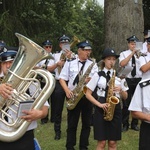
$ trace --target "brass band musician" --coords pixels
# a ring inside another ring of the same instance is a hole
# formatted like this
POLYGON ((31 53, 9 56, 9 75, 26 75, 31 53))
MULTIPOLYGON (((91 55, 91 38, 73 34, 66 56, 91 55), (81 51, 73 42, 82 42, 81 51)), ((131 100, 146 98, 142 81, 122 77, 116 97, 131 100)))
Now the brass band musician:
MULTIPOLYGON (((34 140, 34 130, 37 126, 37 124, 36 120, 39 119, 40 119, 46 116, 48 111, 48 103, 44 103, 46 104, 39 110, 28 110, 30 111, 24 110, 24 112, 22 113, 27 114, 23 116, 20 118, 27 120, 25 121, 31 122, 27 130, 23 136, 17 140, 12 142, 6 142, 0 141, 0 145, 1 149, 12 150, 12 149, 19 150, 31 150, 35 149, 34 140)), ((1 67, 2 70, 1 75, 4 76, 7 74, 8 70, 12 64, 13 61, 17 53, 17 52, 12 49, 6 49, 5 47, 5 51, 0 53, 0 57, 1 67)), ((11 84, 6 83, 2 83, 1 85, 0 83, 0 96, 1 96, 7 99, 12 95, 13 91, 11 84)), ((8 127, 1 122, 0 123, 0 128, 7 131, 12 131, 8 127)), ((10 110, 8 110, 9 115, 13 117, 15 119, 17 114, 10 110)), ((17 111, 17 107, 14 105, 11 106, 17 111)), ((10 120, 7 118, 5 119, 9 122, 10 120)))
POLYGON ((54 102, 55 102, 54 106, 55 104, 54 125, 55 136, 54 138, 55 140, 59 140, 61 137, 61 126, 62 114, 64 103, 65 97, 65 93, 62 87, 59 82, 59 75, 63 66, 65 62, 65 59, 70 55, 71 51, 66 49, 64 50, 63 51, 63 46, 67 44, 70 44, 70 38, 68 36, 64 35, 58 39, 60 50, 60 52, 56 53, 53 54, 54 60, 54 65, 50 66, 47 67, 47 68, 49 71, 54 68, 55 68, 54 73, 55 71, 55 75, 56 83, 55 88, 53 94, 54 102))
POLYGON ((103 51, 102 58, 101 70, 93 76, 86 86, 87 88, 86 95, 87 99, 95 105, 95 110, 93 118, 94 135, 94 139, 97 140, 97 145, 96 149, 99 150, 104 150, 106 146, 106 142, 108 139, 108 149, 116 150, 117 148, 117 141, 122 139, 121 138, 121 109, 120 102, 115 105, 115 106, 111 104, 108 100, 113 96, 117 97, 117 100, 121 95, 125 100, 127 97, 127 92, 126 92, 128 88, 125 85, 125 80, 122 81, 121 79, 113 75, 114 71, 114 66, 119 55, 117 55, 113 49, 108 48, 103 51), (110 112, 107 113, 113 116, 113 117, 111 121, 105 120, 104 116, 107 111, 109 111, 109 106, 110 108, 110 112), (114 108, 114 112, 112 111, 111 111, 111 107, 114 108), (112 82, 109 81, 111 80, 112 82))
MULTIPOLYGON (((127 37, 128 46, 128 50, 126 50, 120 53, 119 61, 119 65, 122 67, 132 67, 132 71, 126 76, 126 80, 129 88, 128 93, 128 97, 126 101, 123 101, 122 118, 122 122, 123 126, 122 131, 126 131, 128 130, 130 125, 129 122, 129 117, 130 111, 128 111, 128 108, 135 90, 135 89, 137 85, 141 79, 142 75, 142 72, 140 70, 140 63, 139 59, 136 54, 137 54, 136 46, 136 42, 138 42, 139 41, 137 37, 134 35, 128 38, 127 37)), ((131 125, 131 129, 137 131, 139 131, 138 123, 138 119, 132 117, 131 125)))
MULTIPOLYGON (((88 68, 93 62, 92 61, 88 59, 90 54, 92 50, 90 43, 87 41, 83 41, 77 44, 78 50, 78 54, 74 59, 66 61, 66 62, 60 74, 60 82, 65 92, 67 98, 73 98, 74 96, 73 92, 72 91, 77 88, 76 87, 80 88, 82 87, 78 87, 80 80, 88 68), (68 84, 65 82, 68 81, 68 84)), ((74 150, 74 146, 76 145, 76 136, 78 123, 80 115, 81 113, 82 127, 79 142, 79 150, 84 150, 88 149, 89 142, 88 140, 90 133, 90 125, 92 110, 92 104, 87 100, 85 96, 83 96, 73 110, 68 110, 67 119, 67 134, 66 149, 69 150, 74 150)), ((83 85, 88 82, 94 73, 98 71, 98 68, 96 63, 90 71, 90 75, 87 77, 85 79, 81 85, 83 85)))

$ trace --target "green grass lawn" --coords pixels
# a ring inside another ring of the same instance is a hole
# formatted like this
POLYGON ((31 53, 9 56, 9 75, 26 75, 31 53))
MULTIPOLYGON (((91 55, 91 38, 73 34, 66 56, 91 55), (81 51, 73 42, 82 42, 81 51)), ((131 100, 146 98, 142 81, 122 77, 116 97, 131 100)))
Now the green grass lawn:
MULTIPOLYGON (((38 128, 35 131, 35 136, 38 140, 41 146, 42 150, 65 150, 66 136, 66 127, 67 129, 66 118, 67 114, 66 113, 66 108, 64 108, 62 122, 62 130, 61 139, 57 141, 55 139, 54 141, 54 136, 55 136, 53 123, 48 122, 47 124, 41 125, 39 120, 38 124, 38 128)), ((127 132, 123 132, 122 136, 122 140, 118 142, 118 150, 138 150, 138 146, 139 132, 129 129, 127 132)), ((95 150, 96 148, 97 140, 96 142, 93 138, 93 129, 91 126, 91 132, 89 140, 90 144, 89 145, 89 150, 95 150)), ((76 150, 80 149, 78 147, 79 135, 81 128, 81 123, 79 122, 78 128, 77 139, 76 150)))

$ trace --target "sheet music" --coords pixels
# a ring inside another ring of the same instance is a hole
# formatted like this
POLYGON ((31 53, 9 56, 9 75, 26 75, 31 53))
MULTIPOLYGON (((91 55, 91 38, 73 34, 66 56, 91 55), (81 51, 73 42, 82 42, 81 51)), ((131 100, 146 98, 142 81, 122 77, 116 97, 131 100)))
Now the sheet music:
POLYGON ((30 100, 28 101, 26 101, 20 102, 17 115, 19 117, 26 115, 27 114, 25 114, 21 111, 26 110, 30 110, 32 107, 32 105, 34 101, 30 100))

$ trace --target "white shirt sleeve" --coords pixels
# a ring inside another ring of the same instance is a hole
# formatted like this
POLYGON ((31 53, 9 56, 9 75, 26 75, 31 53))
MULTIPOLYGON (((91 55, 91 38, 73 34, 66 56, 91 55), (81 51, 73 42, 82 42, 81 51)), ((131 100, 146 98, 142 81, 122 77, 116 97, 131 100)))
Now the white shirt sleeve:
POLYGON ((133 111, 138 111, 142 112, 142 105, 143 107, 142 98, 142 94, 141 87, 138 85, 140 84, 138 84, 135 91, 130 103, 128 110, 133 111))

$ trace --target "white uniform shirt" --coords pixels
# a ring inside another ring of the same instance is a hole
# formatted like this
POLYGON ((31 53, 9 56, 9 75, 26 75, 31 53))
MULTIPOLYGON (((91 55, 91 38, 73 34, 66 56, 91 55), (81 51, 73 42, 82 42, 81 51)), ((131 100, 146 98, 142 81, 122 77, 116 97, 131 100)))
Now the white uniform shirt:
MULTIPOLYGON (((147 56, 141 57, 139 58, 140 62, 140 68, 144 65, 150 61, 150 53, 149 52, 145 53, 147 54, 147 56)), ((150 70, 146 71, 148 72, 142 73, 142 79, 149 79, 150 77, 150 70)))
MULTIPOLYGON (((140 62, 138 58, 137 59, 136 55, 133 56, 135 56, 136 70, 136 74, 134 78, 141 78, 142 76, 142 72, 140 70, 140 62)), ((132 52, 131 50, 127 50, 122 52, 121 51, 119 59, 119 63, 130 55, 132 52)), ((130 66, 131 68, 132 64, 132 58, 131 58, 128 63, 127 66, 130 66)), ((127 76, 127 78, 133 78, 130 72, 127 76)))
MULTIPOLYGON (((68 87, 71 91, 72 90, 76 87, 76 83, 74 86, 73 84, 74 80, 79 72, 82 66, 82 63, 79 62, 79 58, 75 58, 75 59, 70 61, 66 61, 64 66, 60 74, 59 78, 60 78, 66 81, 70 81, 68 83, 68 87)), ((93 62, 90 60, 86 60, 85 67, 84 65, 83 72, 83 76, 84 74, 88 68, 93 62)), ((89 73, 89 77, 92 77, 96 71, 97 73, 98 71, 98 69, 97 64, 95 64, 92 69, 90 75, 89 73)))
MULTIPOLYGON (((44 63, 45 65, 46 60, 45 58, 44 60, 40 61, 36 66, 41 68, 43 65, 44 63)), ((51 66, 54 65, 54 60, 52 59, 48 59, 48 63, 46 64, 47 66, 51 66)), ((51 52, 50 54, 53 56, 53 54, 51 52)))
MULTIPOLYGON (((136 89, 133 96, 130 104, 128 110, 131 111, 137 111, 142 112, 146 114, 150 114, 150 104, 149 99, 150 101, 150 95, 149 93, 150 89, 150 85, 146 86, 142 88, 139 86, 140 83, 144 81, 143 79, 142 81, 140 81, 136 88, 136 89)), ((150 123, 149 121, 148 123, 150 123)))
MULTIPOLYGON (((106 91, 105 91, 107 86, 107 82, 105 77, 97 75, 99 74, 97 73, 95 73, 92 78, 87 84, 86 87, 87 87, 92 91, 94 91, 97 86, 98 86, 97 91, 97 95, 100 97, 105 97, 106 91)), ((116 77, 115 78, 115 85, 117 86, 121 86, 121 87, 123 91, 127 91, 128 89, 128 87, 126 83, 126 80, 124 79, 121 80, 120 78, 116 77)), ((110 77, 112 77, 113 71, 113 69, 109 70, 111 73, 110 72, 110 77)), ((105 67, 103 70, 105 73, 106 75, 108 70, 106 68, 105 67)), ((119 93, 115 93, 118 98, 120 98, 120 94, 119 93)))

